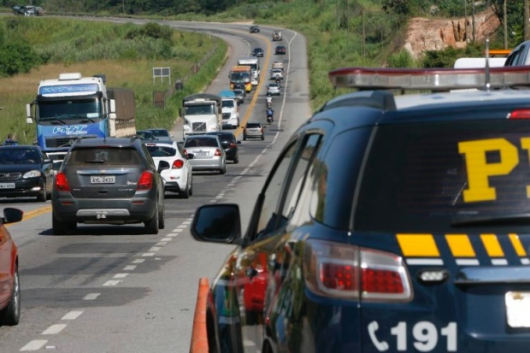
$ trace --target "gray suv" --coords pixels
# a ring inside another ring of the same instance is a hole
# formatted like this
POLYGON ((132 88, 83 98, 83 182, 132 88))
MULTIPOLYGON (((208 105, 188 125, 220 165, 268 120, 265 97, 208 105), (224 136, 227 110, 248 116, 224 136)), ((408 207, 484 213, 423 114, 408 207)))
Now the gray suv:
POLYGON ((63 235, 75 231, 77 223, 94 224, 121 224, 144 223, 147 234, 157 234, 159 230, 164 228, 164 183, 149 152, 140 138, 91 138, 77 140, 72 146, 55 178, 52 193, 52 222, 54 235, 63 235))

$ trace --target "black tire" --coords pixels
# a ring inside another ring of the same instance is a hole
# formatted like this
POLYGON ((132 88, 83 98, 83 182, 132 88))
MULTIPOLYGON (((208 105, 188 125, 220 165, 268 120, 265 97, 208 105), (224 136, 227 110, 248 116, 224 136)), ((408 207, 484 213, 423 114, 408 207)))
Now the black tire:
POLYGON ((189 196, 192 196, 193 194, 193 180, 191 180, 190 185, 188 192, 189 196))
POLYGON ((157 203, 156 209, 154 213, 154 215, 152 219, 148 221, 145 221, 144 224, 146 229, 146 233, 149 234, 158 234, 159 230, 159 214, 158 205, 157 203))
POLYGON ((41 191, 38 196, 37 194, 36 201, 39 202, 46 202, 47 198, 46 181, 44 181, 41 185, 41 191))
POLYGON ((234 164, 238 164, 239 163, 239 159, 237 155, 236 157, 233 161, 234 164))
POLYGON ((263 141, 264 140, 264 136, 262 134, 261 140, 263 141))
POLYGON ((159 213, 158 218, 158 224, 159 229, 164 229, 165 227, 165 206, 162 206, 162 207, 159 213))
POLYGON ((66 222, 60 221, 52 214, 52 223, 53 233, 56 235, 65 235, 74 232, 77 226, 77 222, 66 222))
POLYGON ((219 171, 220 174, 225 174, 226 172, 226 165, 220 170, 219 171))
POLYGON ((246 141, 247 139, 246 135, 245 137, 244 135, 243 140, 246 141))
POLYGON ((20 285, 18 271, 18 265, 15 270, 13 281, 13 285, 10 302, 8 304, 0 313, 0 324, 5 325, 13 326, 18 325, 20 318, 20 310, 21 306, 20 301, 20 285))
POLYGON ((189 190, 190 190, 189 181, 188 184, 184 189, 179 192, 179 195, 181 198, 188 199, 190 195, 189 190))

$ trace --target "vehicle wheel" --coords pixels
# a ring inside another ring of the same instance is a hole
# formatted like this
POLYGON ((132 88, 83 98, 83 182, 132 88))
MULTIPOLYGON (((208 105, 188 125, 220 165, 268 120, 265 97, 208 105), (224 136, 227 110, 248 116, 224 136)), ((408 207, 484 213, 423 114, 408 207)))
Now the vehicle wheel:
POLYGON ((234 164, 238 164, 239 163, 239 159, 237 155, 236 157, 233 161, 234 164))
POLYGON ((158 218, 158 222, 159 226, 157 227, 160 229, 164 229, 165 227, 165 206, 162 206, 162 208, 159 213, 158 218))
POLYGON ((192 196, 193 194, 193 180, 190 181, 190 186, 188 192, 189 196, 192 196))
POLYGON ((264 136, 262 134, 261 140, 263 141, 264 140, 264 136))
POLYGON ((39 202, 45 202, 47 199, 46 182, 43 183, 41 183, 41 191, 38 196, 37 194, 36 201, 39 202))
POLYGON ((159 230, 159 215, 158 206, 157 204, 156 209, 153 217, 151 220, 144 222, 147 234, 158 234, 159 230))
POLYGON ((226 172, 226 165, 218 172, 221 174, 225 174, 226 172))
POLYGON ((10 302, 1 312, 0 317, 1 317, 0 322, 2 324, 11 326, 18 325, 20 317, 20 306, 21 308, 20 299, 20 285, 18 271, 18 265, 15 270, 13 281, 13 285, 10 302))
POLYGON ((190 186, 188 185, 186 185, 185 189, 180 191, 179 194, 180 197, 185 199, 189 198, 190 193, 189 192, 190 190, 190 186))
POLYGON ((69 233, 74 232, 77 226, 77 222, 65 222, 59 221, 52 213, 52 223, 53 233, 56 235, 65 235, 69 233))
POLYGON ((245 142, 247 140, 246 136, 244 136, 243 139, 245 142))

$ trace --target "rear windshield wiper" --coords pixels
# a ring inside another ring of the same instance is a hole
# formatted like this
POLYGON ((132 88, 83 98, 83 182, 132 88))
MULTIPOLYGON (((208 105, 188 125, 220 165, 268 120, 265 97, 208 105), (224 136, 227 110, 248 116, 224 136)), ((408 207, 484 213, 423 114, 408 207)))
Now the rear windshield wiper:
POLYGON ((480 226, 492 226, 515 225, 530 225, 530 213, 524 213, 522 214, 511 214, 495 216, 471 217, 460 218, 456 218, 451 224, 452 227, 480 226))

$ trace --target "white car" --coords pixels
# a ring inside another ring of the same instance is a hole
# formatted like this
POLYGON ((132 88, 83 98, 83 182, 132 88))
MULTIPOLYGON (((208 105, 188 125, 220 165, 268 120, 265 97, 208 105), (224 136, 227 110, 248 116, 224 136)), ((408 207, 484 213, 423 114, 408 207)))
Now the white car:
POLYGON ((187 158, 183 157, 176 142, 170 143, 145 143, 145 144, 153 159, 158 170, 162 166, 160 173, 164 181, 165 191, 176 192, 183 198, 189 198, 193 192, 192 167, 187 158))
POLYGON ((270 79, 273 80, 278 79, 276 78, 283 79, 283 69, 272 69, 270 72, 270 79))
POLYGON ((280 94, 280 89, 279 85, 275 83, 272 83, 267 86, 267 95, 271 95, 269 96, 275 95, 279 96, 280 94))

